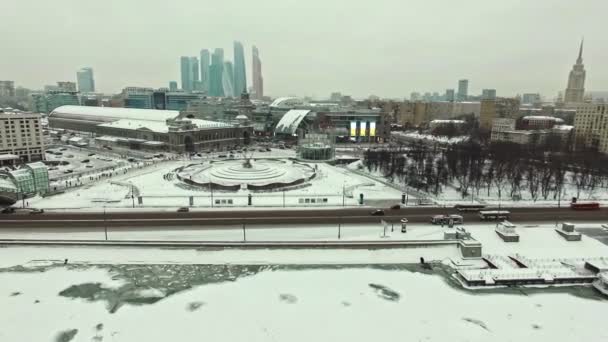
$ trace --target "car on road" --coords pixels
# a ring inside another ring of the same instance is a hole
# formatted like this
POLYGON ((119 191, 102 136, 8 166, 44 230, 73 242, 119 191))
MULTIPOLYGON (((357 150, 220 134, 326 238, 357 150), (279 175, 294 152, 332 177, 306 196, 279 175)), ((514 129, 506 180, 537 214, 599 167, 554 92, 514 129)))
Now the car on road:
POLYGON ((15 208, 11 207, 6 207, 8 208, 4 208, 1 212, 3 214, 10 214, 15 213, 15 208))
POLYGON ((94 153, 89 153, 88 156, 93 156, 96 154, 94 153))
POLYGON ((390 207, 391 210, 398 210, 403 208, 406 206, 403 204, 395 204, 390 207))
POLYGON ((85 159, 80 162, 82 163, 88 163, 91 161, 89 159, 85 159))
POLYGON ((189 212, 189 208, 187 207, 181 207, 177 209, 177 212, 189 212))
POLYGON ((271 152, 271 148, 266 148, 267 153, 268 152, 271 152))
POLYGON ((375 216, 384 216, 385 214, 384 210, 380 209, 377 209, 372 211, 371 210, 370 215, 375 216))
POLYGON ((227 158, 227 155, 223 154, 219 155, 218 154, 218 158, 227 158))
POLYGON ((40 214, 44 213, 44 209, 42 209, 32 208, 29 213, 30 214, 40 214))

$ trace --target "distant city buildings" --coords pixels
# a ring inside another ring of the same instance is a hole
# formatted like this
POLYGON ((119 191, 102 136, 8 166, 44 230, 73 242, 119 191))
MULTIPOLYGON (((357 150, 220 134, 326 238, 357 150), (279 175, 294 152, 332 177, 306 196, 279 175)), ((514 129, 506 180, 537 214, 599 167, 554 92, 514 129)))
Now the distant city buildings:
POLYGON ((209 72, 210 62, 210 54, 208 49, 202 49, 200 52, 200 79, 203 92, 209 92, 209 84, 210 76, 209 72))
POLYGON ((241 94, 247 92, 249 88, 252 96, 254 99, 262 99, 263 95, 263 81, 261 73, 261 62, 259 59, 259 53, 255 45, 253 48, 253 61, 252 65, 253 75, 252 86, 250 89, 247 84, 247 72, 245 60, 245 53, 243 44, 238 41, 234 41, 233 48, 233 61, 225 59, 224 49, 220 48, 216 48, 211 53, 209 49, 204 48, 200 50, 200 58, 183 56, 180 61, 180 65, 182 85, 181 89, 185 92, 197 92, 204 93, 212 97, 233 97, 238 98, 241 94))
POLYGON ((178 85, 176 81, 170 81, 169 84, 169 90, 172 91, 178 91, 178 85))
POLYGON ((78 90, 82 93, 88 93, 95 92, 95 84, 94 80, 93 69, 89 67, 85 67, 77 71, 77 76, 78 90))
POLYGON ((192 82, 192 86, 191 91, 195 90, 199 91, 202 90, 202 86, 200 80, 199 66, 199 62, 197 57, 190 57, 190 70, 192 82))
POLYGON ((11 97, 15 96, 15 90, 14 81, 0 81, 0 97, 11 97))
POLYGON ((252 93, 254 99, 262 99, 264 96, 264 85, 262 73, 262 69, 261 60, 259 56, 259 51, 257 47, 253 45, 252 50, 252 73, 253 91, 253 95, 252 93))
POLYGON ((482 99, 491 100, 497 99, 496 98, 496 89, 483 89, 482 92, 482 99))
POLYGON ((190 58, 186 56, 182 56, 180 59, 180 63, 181 85, 181 89, 185 91, 192 91, 193 85, 193 81, 191 78, 192 74, 191 71, 190 62, 190 58))
POLYGON ((233 96, 240 96, 242 93, 247 91, 246 70, 245 61, 244 50, 243 46, 241 42, 235 41, 234 44, 234 66, 233 74, 234 72, 233 91, 233 96))
POLYGON ((541 101, 540 94, 536 93, 524 93, 522 96, 522 105, 537 105, 541 103, 541 101))
POLYGON ((455 99, 455 90, 453 89, 446 89, 445 94, 445 101, 453 102, 455 99))
POLYGON ((220 97, 224 96, 223 78, 224 56, 224 50, 220 48, 216 48, 211 56, 211 62, 209 70, 210 79, 209 84, 209 90, 208 95, 216 97, 220 97))
POLYGON ((225 97, 235 97, 235 90, 233 82, 234 82, 234 70, 232 62, 228 61, 225 61, 224 64, 222 78, 223 93, 225 97))
POLYGON ((44 92, 40 93, 35 93, 31 95, 32 99, 32 111, 39 113, 48 113, 60 106, 67 105, 79 105, 80 103, 78 92, 74 91, 66 91, 59 89, 55 90, 48 90, 44 92))
POLYGON ((412 92, 410 95, 410 101, 417 101, 421 100, 421 97, 419 92, 412 92))
POLYGON ((77 86, 75 82, 63 81, 64 82, 59 81, 61 82, 57 82, 58 91, 59 90, 69 92, 76 92, 77 90, 77 86))
POLYGON ((567 86, 564 97, 564 101, 566 104, 573 103, 579 103, 584 102, 585 82, 586 73, 584 67, 582 55, 583 51, 583 41, 581 41, 578 57, 572 69, 569 74, 567 86))
POLYGON ((466 79, 462 79, 458 81, 458 87, 457 100, 460 101, 466 101, 468 97, 468 85, 469 81, 466 79))

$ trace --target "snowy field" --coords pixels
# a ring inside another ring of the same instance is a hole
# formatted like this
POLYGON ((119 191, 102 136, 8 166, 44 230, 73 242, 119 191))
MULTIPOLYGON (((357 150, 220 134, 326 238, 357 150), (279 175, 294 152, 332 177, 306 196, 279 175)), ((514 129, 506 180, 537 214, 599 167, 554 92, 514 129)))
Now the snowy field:
MULTIPOLYGON (((190 160, 160 162, 137 170, 124 171, 120 169, 110 178, 105 178, 82 187, 70 189, 65 193, 50 197, 30 199, 30 206, 48 209, 107 208, 132 207, 131 192, 143 197, 141 206, 136 200, 136 206, 141 208, 189 206, 190 195, 193 197, 193 207, 237 207, 247 207, 249 190, 242 190, 235 192, 213 192, 213 203, 211 199, 212 194, 207 188, 188 186, 177 178, 174 172, 177 168, 194 163, 209 163, 206 157, 190 160)), ((400 191, 365 177, 357 175, 346 169, 319 163, 316 177, 305 186, 299 187, 284 192, 262 192, 253 193, 253 207, 275 206, 306 207, 356 205, 360 194, 367 200, 387 200, 395 203, 399 202, 401 195, 400 191)))

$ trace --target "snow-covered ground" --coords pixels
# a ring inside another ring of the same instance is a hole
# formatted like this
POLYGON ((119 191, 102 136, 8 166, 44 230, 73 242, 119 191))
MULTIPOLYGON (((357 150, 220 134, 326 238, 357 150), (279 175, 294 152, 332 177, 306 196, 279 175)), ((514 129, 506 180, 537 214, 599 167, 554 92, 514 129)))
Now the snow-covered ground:
MULTIPOLYGON (((73 265, 52 267, 38 272, 18 271, 0 272, 0 319, 2 326, 0 337, 3 341, 69 341, 103 341, 238 341, 380 341, 395 340, 422 341, 563 341, 603 341, 608 339, 603 317, 608 305, 606 301, 575 296, 564 291, 555 293, 489 294, 480 295, 464 292, 451 286, 438 275, 420 273, 397 267, 372 268, 363 266, 298 268, 294 267, 266 268, 230 265, 220 267, 179 265, 139 265, 111 266, 73 265)), ((135 257, 149 260, 155 256, 148 252, 135 257)), ((133 257, 131 251, 121 251, 124 259, 133 257)), ((63 248, 55 250, 54 255, 63 258, 63 248)), ((291 254, 306 254, 308 251, 295 251, 291 254)), ((195 256, 205 252, 190 252, 195 256)))
MULTIPOLYGON (((441 188, 441 192, 437 195, 408 187, 409 191, 417 193, 419 197, 423 197, 431 199, 438 205, 452 206, 456 204, 479 203, 486 204, 489 206, 512 206, 519 207, 538 206, 547 207, 568 206, 572 197, 577 197, 582 201, 596 201, 603 205, 608 205, 608 188, 596 187, 593 191, 585 190, 577 191, 576 185, 568 181, 570 173, 566 173, 566 182, 562 190, 561 198, 554 198, 553 192, 550 193, 546 200, 540 195, 540 190, 535 202, 525 184, 525 180, 522 188, 519 193, 520 199, 514 200, 509 198, 509 188, 508 181, 505 182, 499 196, 498 188, 493 185, 488 193, 487 185, 483 184, 479 191, 467 196, 463 197, 457 189, 457 184, 451 184, 441 188)), ((348 169, 366 174, 378 180, 390 182, 388 178, 384 176, 380 170, 369 170, 364 166, 363 161, 359 160, 351 163, 347 166, 348 169)), ((392 183, 399 187, 405 187, 397 178, 392 183)))
MULTIPOLYGON (((6 246, 0 249, 0 330, 1 341, 69 341, 125 341, 311 341, 383 341, 390 340, 435 341, 600 341, 608 340, 608 330, 604 329, 603 315, 608 306, 591 288, 529 290, 524 288, 479 294, 460 290, 450 276, 439 271, 425 271, 414 265, 420 257, 469 268, 479 263, 461 259, 458 247, 445 245, 425 248, 365 249, 271 249, 177 249, 98 247, 32 247, 6 246)), ((493 224, 469 224, 465 227, 483 246, 484 254, 496 257, 516 254, 531 260, 608 258, 608 246, 585 235, 580 242, 566 242, 553 230, 554 224, 519 224, 516 229, 521 237, 520 243, 504 243, 495 233, 493 224)), ((241 240, 241 229, 199 230, 167 227, 163 230, 127 229, 109 231, 110 239, 181 240, 241 240)), ((336 240, 337 226, 296 227, 262 226, 247 230, 247 240, 336 240)), ((342 239, 357 240, 362 239, 442 239, 442 227, 410 224, 406 235, 396 231, 382 238, 383 227, 379 225, 345 225, 342 230, 342 239)), ((0 238, 61 238, 102 239, 102 231, 81 229, 0 231, 0 238)), ((577 228, 600 229, 599 223, 578 223, 577 228)))
MULTIPOLYGON (((128 207, 132 207, 131 190, 142 197, 143 204, 139 205, 136 198, 136 207, 173 207, 188 206, 190 197, 193 196, 194 207, 210 207, 212 194, 205 188, 188 186, 178 179, 174 172, 177 168, 194 163, 207 162, 203 160, 192 160, 170 161, 161 162, 136 170, 125 171, 117 170, 111 178, 107 177, 80 188, 72 189, 65 193, 45 198, 37 198, 29 200, 30 206, 48 209, 73 208, 128 207)), ((357 205, 360 193, 368 200, 388 200, 398 203, 402 192, 391 187, 353 173, 348 170, 322 163, 314 164, 318 168, 316 177, 304 186, 283 192, 253 193, 253 206, 284 206, 288 207, 357 205)), ((241 190, 237 192, 213 192, 213 206, 222 206, 247 207, 249 190, 241 190)))

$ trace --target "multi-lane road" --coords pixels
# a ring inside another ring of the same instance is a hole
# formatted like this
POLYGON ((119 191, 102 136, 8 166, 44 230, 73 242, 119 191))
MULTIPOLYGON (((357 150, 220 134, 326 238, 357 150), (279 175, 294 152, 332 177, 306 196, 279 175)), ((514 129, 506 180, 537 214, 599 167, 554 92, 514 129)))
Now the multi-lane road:
MULTIPOLYGON (((318 209, 298 210, 288 209, 266 210, 214 210, 183 212, 167 212, 129 211, 102 213, 104 212, 47 212, 43 214, 0 214, 0 229, 25 227, 30 228, 85 227, 144 227, 185 226, 205 228, 216 228, 224 225, 259 224, 326 224, 349 223, 371 223, 380 221, 397 222, 404 218, 413 223, 428 222, 433 214, 462 214, 466 222, 480 222, 477 213, 459 213, 453 208, 429 207, 415 207, 394 210, 384 208, 385 216, 371 216, 371 208, 327 209, 318 209)), ((525 208, 502 208, 511 212, 511 222, 563 221, 608 221, 608 208, 590 211, 575 211, 568 208, 550 208, 529 207, 525 208)))

